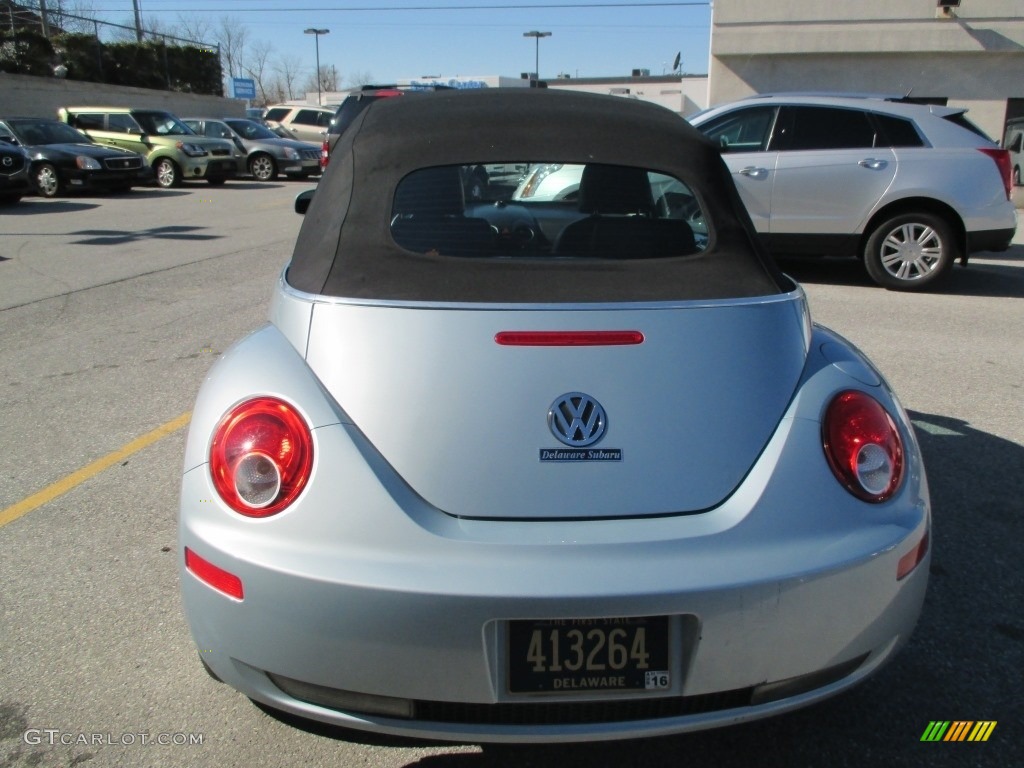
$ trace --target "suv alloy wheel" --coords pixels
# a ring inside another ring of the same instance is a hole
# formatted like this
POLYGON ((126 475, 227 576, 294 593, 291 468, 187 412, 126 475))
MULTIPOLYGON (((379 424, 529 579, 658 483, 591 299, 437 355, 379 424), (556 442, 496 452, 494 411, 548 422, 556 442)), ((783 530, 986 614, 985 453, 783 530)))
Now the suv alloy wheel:
POLYGON ((875 282, 889 289, 914 290, 926 287, 945 276, 958 255, 958 249, 952 228, 945 220, 933 214, 923 212, 897 215, 882 222, 874 229, 866 244, 863 256, 866 269, 875 282))

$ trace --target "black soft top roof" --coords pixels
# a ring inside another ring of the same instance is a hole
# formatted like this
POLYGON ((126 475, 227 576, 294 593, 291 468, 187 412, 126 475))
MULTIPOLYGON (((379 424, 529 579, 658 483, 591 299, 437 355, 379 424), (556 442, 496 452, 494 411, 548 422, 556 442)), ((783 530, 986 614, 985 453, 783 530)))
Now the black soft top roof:
POLYGON ((654 301, 735 298, 776 294, 790 287, 756 239, 750 221, 716 148, 680 117, 660 106, 617 97, 522 88, 434 92, 411 98, 381 99, 365 110, 338 140, 300 230, 286 279, 291 286, 308 293, 371 300, 527 303, 654 301), (414 253, 397 246, 390 233, 391 206, 398 181, 415 170, 433 166, 522 161, 637 166, 680 178, 702 198, 710 231, 709 247, 699 254, 659 259, 604 260, 505 258, 465 258, 414 253))

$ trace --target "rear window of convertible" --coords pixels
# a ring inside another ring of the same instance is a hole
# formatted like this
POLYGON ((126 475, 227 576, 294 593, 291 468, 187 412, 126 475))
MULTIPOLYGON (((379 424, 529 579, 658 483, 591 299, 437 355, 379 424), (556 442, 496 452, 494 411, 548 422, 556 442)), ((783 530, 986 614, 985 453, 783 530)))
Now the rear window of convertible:
POLYGON ((526 257, 568 259, 648 259, 692 255, 708 247, 708 222, 699 196, 683 181, 653 170, 615 165, 518 161, 512 162, 430 167, 413 172, 398 182, 391 212, 391 235, 398 245, 412 252, 470 258, 526 257))

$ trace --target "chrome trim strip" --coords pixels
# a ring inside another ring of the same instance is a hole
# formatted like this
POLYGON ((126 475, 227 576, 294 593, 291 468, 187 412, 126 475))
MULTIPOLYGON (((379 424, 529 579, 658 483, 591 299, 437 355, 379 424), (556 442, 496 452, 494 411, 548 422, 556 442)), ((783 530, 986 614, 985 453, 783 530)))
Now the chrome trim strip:
POLYGON ((279 276, 278 287, 281 292, 294 298, 316 304, 434 310, 512 311, 622 311, 643 309, 656 310, 685 309, 707 307, 756 306, 797 301, 806 302, 804 288, 794 281, 795 289, 787 293, 764 296, 730 299, 675 301, 647 302, 563 303, 504 303, 464 302, 434 302, 399 300, 357 299, 307 293, 294 288, 287 283, 286 276, 289 265, 285 264, 279 276))

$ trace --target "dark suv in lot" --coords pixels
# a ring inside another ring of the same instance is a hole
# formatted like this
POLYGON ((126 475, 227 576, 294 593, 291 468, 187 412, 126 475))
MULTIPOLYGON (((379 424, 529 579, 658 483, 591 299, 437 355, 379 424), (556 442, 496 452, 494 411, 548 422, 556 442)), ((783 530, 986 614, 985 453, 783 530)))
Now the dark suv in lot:
POLYGON ((330 150, 337 139, 347 128, 369 105, 378 100, 402 96, 408 93, 427 92, 439 90, 450 90, 449 86, 437 85, 418 85, 414 86, 394 85, 364 85, 359 90, 347 96, 330 122, 322 147, 321 168, 328 166, 330 150))

